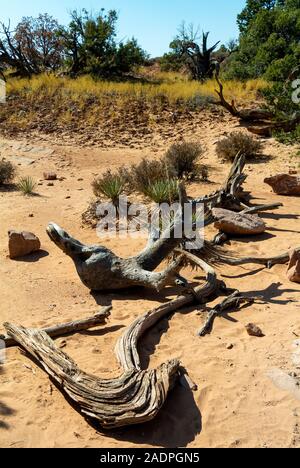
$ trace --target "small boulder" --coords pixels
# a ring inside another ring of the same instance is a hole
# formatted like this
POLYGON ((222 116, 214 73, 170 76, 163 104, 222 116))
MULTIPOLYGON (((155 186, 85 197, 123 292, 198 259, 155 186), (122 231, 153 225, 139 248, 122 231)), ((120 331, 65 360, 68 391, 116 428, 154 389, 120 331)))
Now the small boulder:
POLYGON ((46 172, 43 174, 44 180, 48 181, 52 181, 57 180, 57 174, 54 172, 46 172))
POLYGON ((290 262, 288 268, 287 274, 288 278, 291 282, 300 283, 300 251, 292 250, 290 253, 290 262))
POLYGON ((270 186, 271 186, 273 190, 276 194, 281 195, 300 196, 300 176, 291 175, 285 174, 280 174, 270 178, 266 178, 264 182, 270 186))
POLYGON ((232 212, 232 211, 217 208, 213 210, 213 215, 217 221, 215 223, 215 228, 224 233, 238 236, 257 235, 264 233, 266 229, 266 225, 258 216, 232 212))
POLYGON ((251 336, 258 337, 260 338, 265 336, 260 328, 256 325, 252 323, 251 323, 246 326, 247 333, 251 336))
POLYGON ((40 240, 33 233, 27 232, 18 232, 12 230, 8 232, 9 240, 9 258, 13 259, 25 256, 36 251, 40 250, 41 246, 40 240))

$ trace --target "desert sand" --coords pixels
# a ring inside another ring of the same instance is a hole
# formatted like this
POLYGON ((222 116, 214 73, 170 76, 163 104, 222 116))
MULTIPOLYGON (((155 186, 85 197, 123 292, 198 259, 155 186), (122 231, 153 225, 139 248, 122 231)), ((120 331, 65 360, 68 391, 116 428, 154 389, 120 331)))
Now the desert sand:
MULTIPOLYGON (((49 379, 47 374, 16 348, 7 350, 5 363, 0 368, 0 447, 191 447, 300 447, 300 355, 300 285, 290 283, 286 276, 286 266, 280 265, 269 270, 253 265, 240 267, 221 266, 217 274, 228 286, 262 299, 250 307, 216 320, 211 335, 199 339, 197 332, 206 317, 197 306, 177 313, 168 320, 164 320, 148 333, 140 344, 143 366, 155 367, 167 359, 178 357, 199 387, 193 394, 179 385, 175 387, 157 418, 146 425, 104 433, 100 427, 92 426, 70 405, 49 379), (244 326, 253 321, 263 330, 265 338, 249 337, 244 326)), ((0 331, 4 331, 1 323, 8 321, 30 327, 43 327, 91 315, 103 305, 113 304, 113 313, 106 326, 98 330, 55 340, 85 371, 107 378, 118 375, 120 370, 113 354, 116 339, 135 318, 177 294, 174 288, 162 294, 134 291, 119 294, 93 295, 81 284, 72 263, 47 237, 45 229, 50 220, 56 222, 77 238, 86 243, 99 243, 95 230, 81 226, 81 215, 92 198, 91 181, 104 170, 139 161, 143 156, 153 156, 153 149, 149 146, 109 148, 84 147, 49 137, 43 139, 37 136, 16 141, 0 138, 0 154, 18 163, 19 173, 41 180, 44 171, 54 170, 64 179, 49 187, 45 181, 37 187, 38 197, 25 197, 16 191, 0 191, 1 224, 0 235, 0 292, 1 296, 0 331), (21 261, 12 261, 7 256, 7 233, 8 229, 29 230, 41 238, 43 252, 21 261)), ((262 215, 268 226, 266 234, 249 239, 232 241, 229 248, 243 255, 276 254, 300 245, 299 219, 300 215, 299 198, 275 196, 263 181, 265 177, 294 168, 296 160, 291 157, 295 150, 271 139, 264 142, 264 158, 254 164, 247 164, 248 179, 246 185, 257 204, 283 202, 284 208, 262 215)), ((188 190, 191 195, 209 193, 217 189, 226 176, 230 166, 219 162, 215 154, 215 143, 222 134, 236 129, 236 123, 228 118, 218 124, 212 117, 203 120, 193 132, 183 128, 184 138, 201 140, 206 148, 205 160, 211 167, 209 184, 193 184, 188 190)), ((144 240, 106 239, 103 243, 119 255, 130 256, 143 247, 144 240)), ((170 142, 166 139, 160 143, 154 157, 159 156, 170 142)), ((183 273, 190 279, 197 277, 197 273, 188 269, 183 273)))

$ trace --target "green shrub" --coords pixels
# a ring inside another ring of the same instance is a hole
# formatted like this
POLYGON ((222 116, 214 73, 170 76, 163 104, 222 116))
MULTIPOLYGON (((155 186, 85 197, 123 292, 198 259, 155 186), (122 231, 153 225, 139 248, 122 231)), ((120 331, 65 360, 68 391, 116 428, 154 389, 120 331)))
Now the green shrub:
POLYGON ((166 180, 160 180, 149 184, 146 188, 144 193, 153 201, 160 204, 163 203, 167 203, 167 202, 171 203, 178 200, 179 198, 178 181, 174 179, 166 180))
POLYGON ((254 158, 258 156, 261 150, 262 146, 261 142, 255 139, 251 136, 240 132, 233 132, 227 137, 219 141, 216 148, 217 153, 220 158, 227 161, 233 162, 238 153, 244 155, 246 159, 250 159, 254 158))
POLYGON ((18 182, 17 186, 19 190, 24 194, 22 195, 32 195, 36 186, 36 184, 34 180, 32 178, 28 176, 28 177, 21 178, 18 182))
POLYGON ((115 206, 117 205, 120 196, 123 192, 125 187, 125 181, 122 176, 118 174, 114 174, 109 170, 100 177, 94 180, 92 184, 94 195, 99 198, 104 195, 106 198, 110 199, 115 206))
POLYGON ((4 184, 7 184, 12 182, 14 178, 16 173, 16 169, 14 165, 10 162, 5 160, 6 159, 2 159, 1 161, 0 159, 0 186, 4 184))
POLYGON ((300 125, 298 125, 294 131, 288 132, 288 133, 283 131, 275 132, 273 134, 277 140, 281 143, 288 145, 297 144, 295 143, 300 143, 300 125))

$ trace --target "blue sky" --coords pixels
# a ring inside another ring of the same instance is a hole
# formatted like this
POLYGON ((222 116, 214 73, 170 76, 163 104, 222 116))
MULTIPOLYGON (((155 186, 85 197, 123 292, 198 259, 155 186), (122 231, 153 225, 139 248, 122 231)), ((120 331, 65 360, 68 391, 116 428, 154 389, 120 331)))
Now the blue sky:
POLYGON ((211 32, 210 40, 215 43, 218 39, 225 44, 229 39, 238 37, 238 30, 236 24, 236 17, 245 5, 245 0, 232 0, 228 1, 222 0, 52 0, 48 1, 32 0, 1 0, 0 15, 0 20, 6 22, 9 18, 14 26, 23 16, 36 16, 40 13, 47 12, 56 18, 63 24, 67 23, 69 10, 84 8, 97 12, 102 6, 106 9, 115 9, 119 12, 118 35, 120 39, 136 37, 140 45, 153 56, 157 56, 167 51, 170 42, 174 36, 180 23, 184 20, 188 23, 192 22, 202 30, 211 32))

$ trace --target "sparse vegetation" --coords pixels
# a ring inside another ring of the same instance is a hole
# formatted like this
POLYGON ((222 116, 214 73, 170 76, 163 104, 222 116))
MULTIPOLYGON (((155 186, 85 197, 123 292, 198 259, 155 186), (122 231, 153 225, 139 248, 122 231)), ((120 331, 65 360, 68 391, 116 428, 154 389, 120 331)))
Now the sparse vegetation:
POLYGON ((175 175, 179 179, 185 179, 189 181, 194 180, 201 174, 201 165, 199 165, 199 160, 203 154, 203 150, 202 146, 198 143, 194 142, 184 142, 180 143, 173 144, 170 148, 166 153, 164 160, 171 173, 175 175))
POLYGON ((10 162, 5 160, 6 159, 1 159, 0 162, 0 186, 6 184, 8 184, 12 182, 14 178, 16 173, 16 169, 14 165, 10 162))
POLYGON ((288 145, 292 145, 296 143, 300 143, 300 125, 298 125, 294 131, 288 132, 281 131, 279 132, 275 132, 274 135, 279 142, 288 145))
POLYGON ((120 197, 124 190, 125 186, 125 182, 123 178, 118 174, 114 174, 109 170, 98 178, 92 183, 93 191, 96 197, 99 198, 102 196, 104 196, 112 202, 116 207, 120 197))
POLYGON ((17 186, 17 187, 23 194, 24 195, 33 195, 36 187, 36 183, 32 178, 28 176, 29 177, 24 177, 19 180, 17 186))
POLYGON ((218 142, 216 149, 218 155, 222 160, 233 162, 238 153, 244 155, 247 159, 251 159, 257 157, 260 153, 262 146, 261 142, 257 140, 251 136, 240 132, 233 132, 228 136, 218 142))
POLYGON ((166 164, 161 160, 150 160, 143 158, 140 163, 131 166, 131 168, 129 169, 122 168, 121 171, 122 176, 126 181, 126 185, 129 192, 135 191, 144 194, 148 194, 147 190, 149 186, 154 184, 159 181, 167 179, 173 175, 168 172, 168 168, 166 164))
POLYGON ((164 180, 159 180, 155 182, 151 183, 147 185, 144 191, 145 195, 149 198, 154 202, 159 204, 164 203, 172 203, 178 200, 179 196, 178 185, 178 181, 175 179, 166 179, 164 180))

